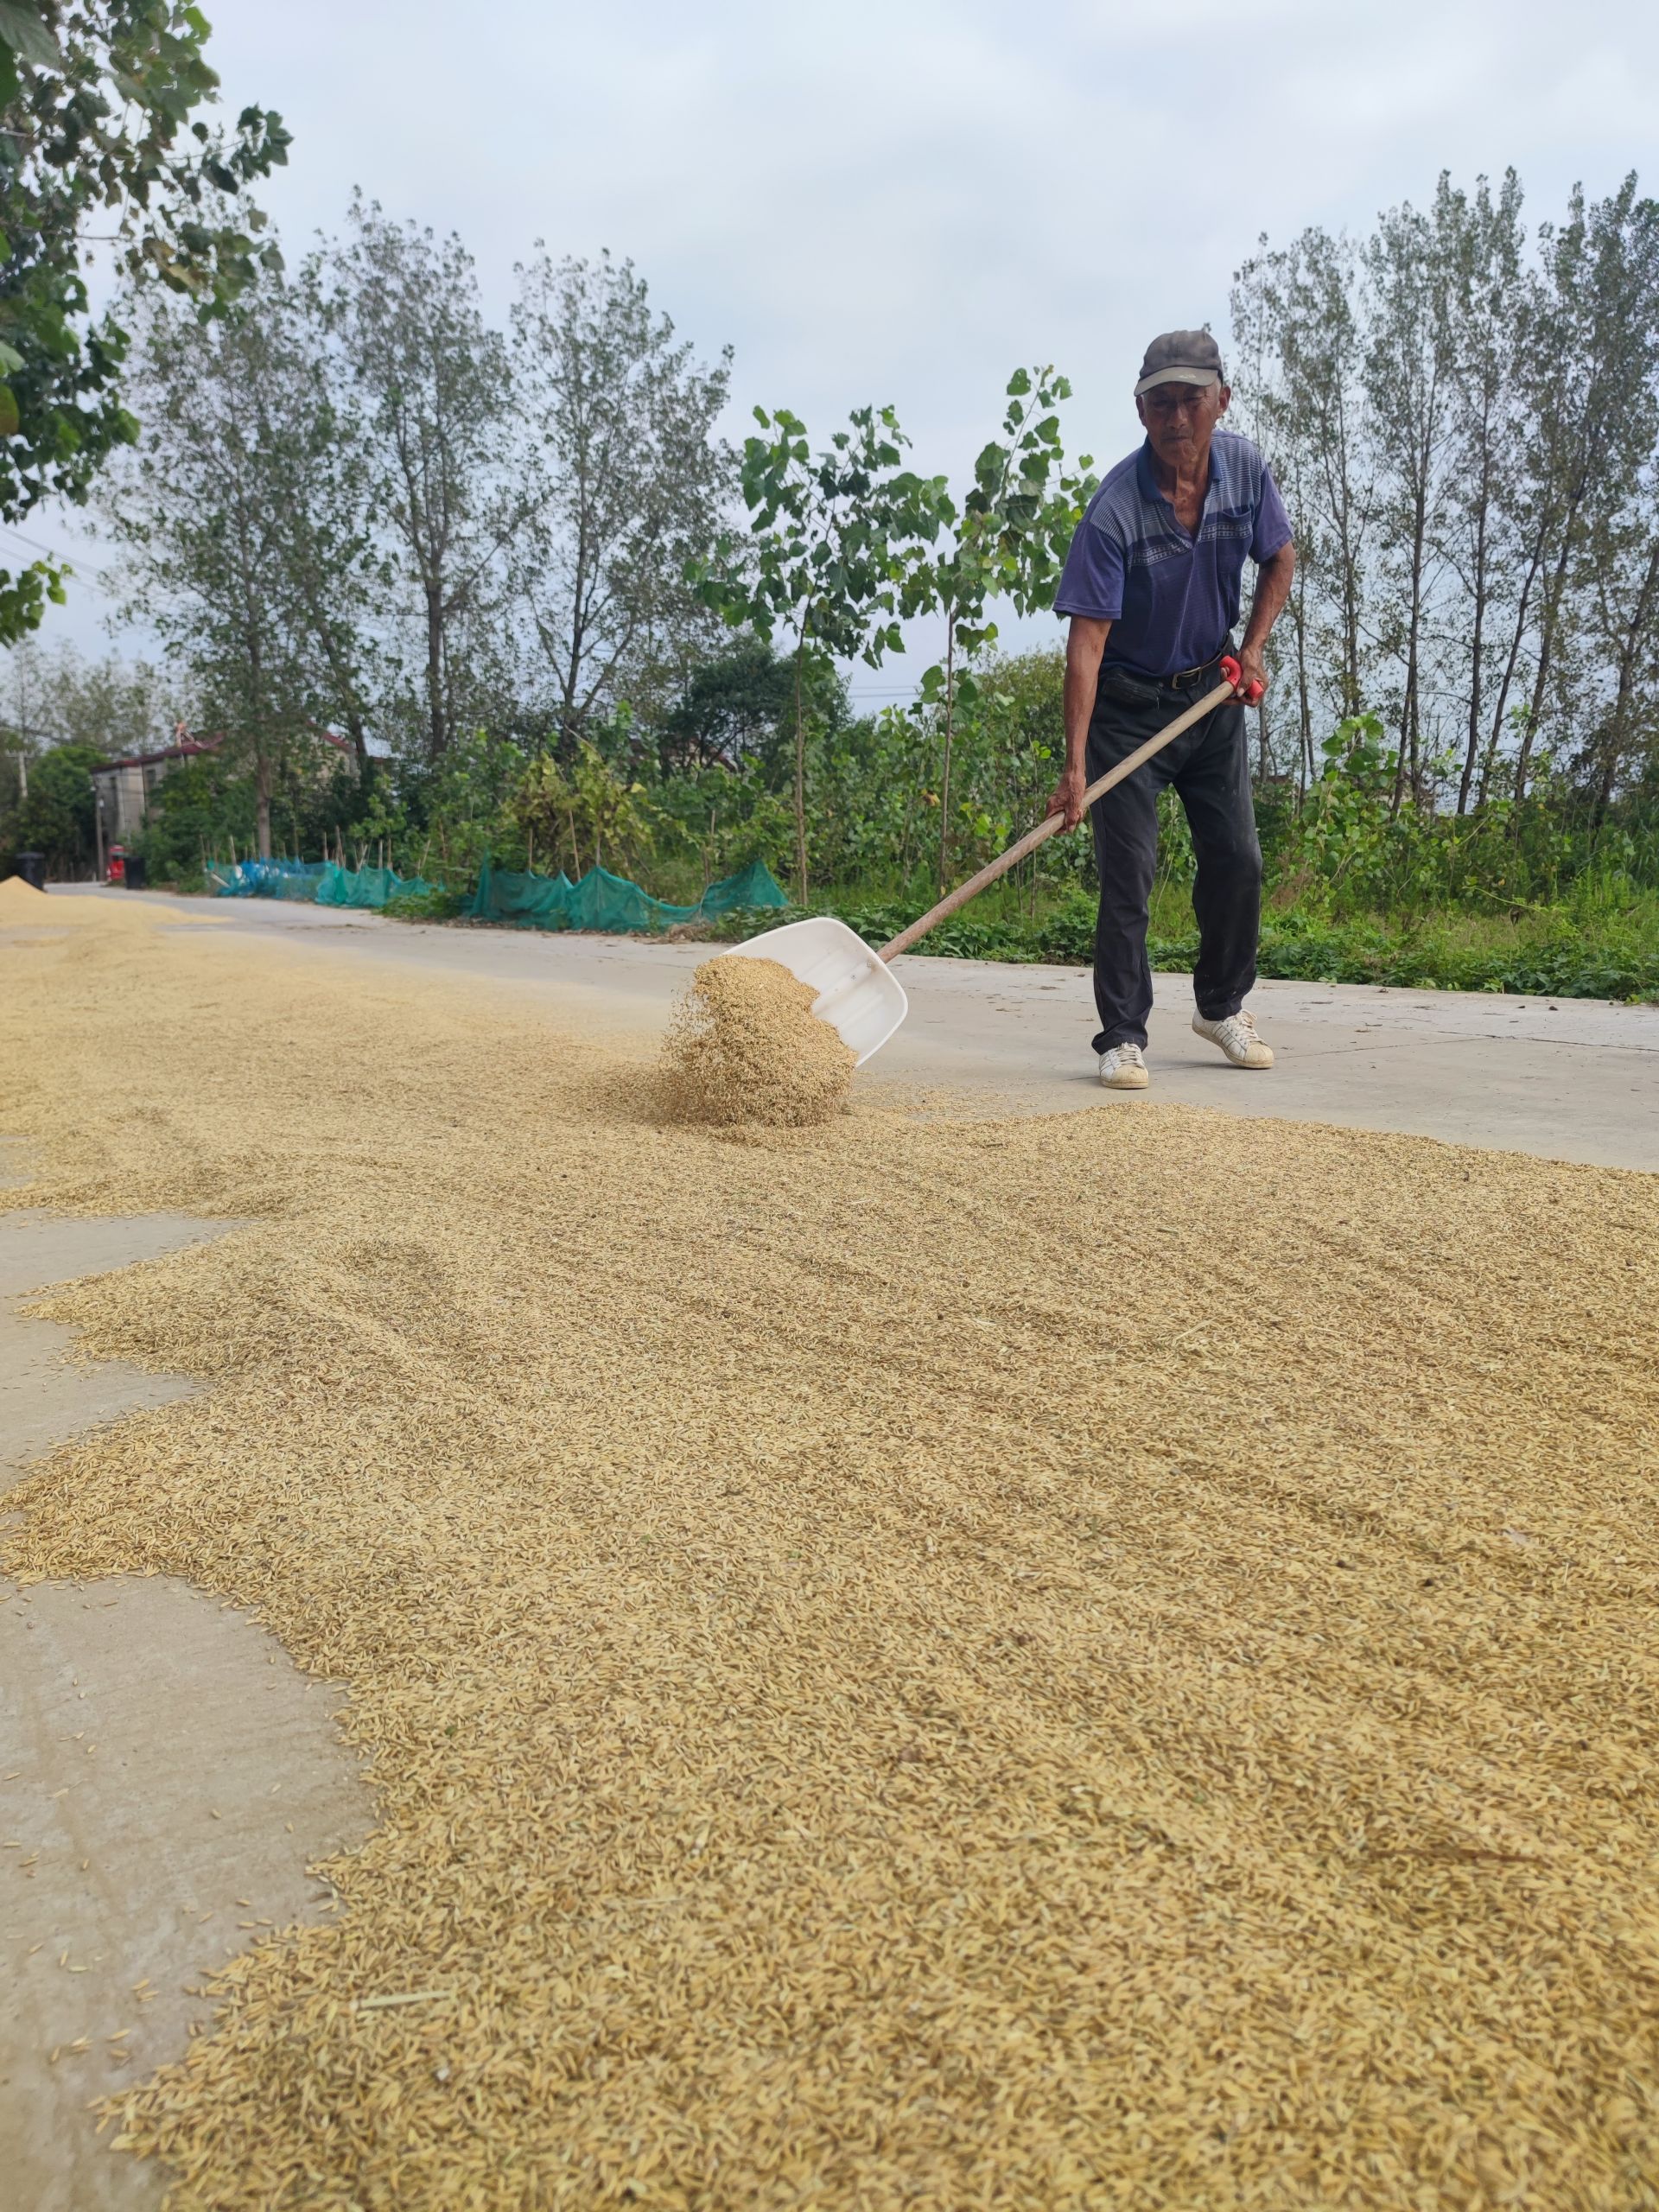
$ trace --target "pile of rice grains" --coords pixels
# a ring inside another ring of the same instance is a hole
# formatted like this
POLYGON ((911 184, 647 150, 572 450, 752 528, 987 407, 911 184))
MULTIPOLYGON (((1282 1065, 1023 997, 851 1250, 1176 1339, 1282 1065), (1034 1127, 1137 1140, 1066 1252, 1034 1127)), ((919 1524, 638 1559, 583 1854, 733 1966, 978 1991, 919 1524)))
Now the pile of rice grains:
POLYGON ((760 957, 724 955, 702 963, 670 1024, 658 1073, 664 1116, 675 1122, 791 1128, 817 1125, 846 1110, 855 1057, 833 1027, 812 1015, 815 991, 778 962, 760 957))
POLYGON ((192 910, 129 894, 113 898, 67 892, 43 893, 19 876, 0 880, 0 931, 33 925, 56 929, 92 927, 105 934, 149 929, 162 922, 169 925, 218 918, 210 909, 192 910))
POLYGON ((68 1447, 17 1491, 8 1563, 24 1578, 164 1571, 257 1611, 303 1667, 346 1685, 342 1729, 372 1757, 378 1831, 326 1870, 345 1901, 336 1923, 261 1935, 219 1980, 217 2026, 119 2102, 112 2136, 173 2168, 180 2208, 1650 2208, 1659 2184, 1658 1179, 1174 1107, 1006 1120, 906 1118, 873 1081, 833 1120, 739 1144, 641 1109, 651 1053, 583 1037, 569 1017, 444 977, 392 979, 357 954, 206 931, 0 941, 0 1127, 30 1140, 43 1172, 28 1202, 98 1211, 189 1208, 250 1224, 221 1240, 55 1295, 91 1350, 200 1376, 201 1392, 68 1447))

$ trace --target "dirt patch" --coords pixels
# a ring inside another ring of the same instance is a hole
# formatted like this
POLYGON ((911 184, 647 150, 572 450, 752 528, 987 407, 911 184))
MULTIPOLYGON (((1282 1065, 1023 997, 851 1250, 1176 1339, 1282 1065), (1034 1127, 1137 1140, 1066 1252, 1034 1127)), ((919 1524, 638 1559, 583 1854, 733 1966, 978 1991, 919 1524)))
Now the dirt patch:
POLYGON ((383 1825, 337 1872, 339 1924, 270 1936, 222 1977, 218 2031, 122 2101, 124 2140, 177 2163, 191 2207, 1020 2206, 1644 2209, 1659 2165, 1658 1856, 1659 1180, 1433 1144, 1164 1107, 960 1124, 852 1108, 824 1125, 733 1142, 604 1104, 651 1065, 467 982, 314 964, 241 936, 207 932, 16 956, 0 988, 0 1119, 37 1143, 46 1205, 206 1211, 251 1220, 241 1236, 54 1300, 99 1352, 195 1372, 209 1388, 65 1455, 24 1486, 13 1563, 26 1576, 161 1567, 254 1608, 303 1666, 350 1685, 349 1733, 374 1757, 383 1825))
POLYGON ((780 963, 766 958, 727 956, 702 963, 671 1020, 663 1052, 658 1090, 664 1119, 677 1122, 790 1128, 817 1126, 846 1110, 855 1058, 832 1027, 813 1017, 816 993, 780 963))

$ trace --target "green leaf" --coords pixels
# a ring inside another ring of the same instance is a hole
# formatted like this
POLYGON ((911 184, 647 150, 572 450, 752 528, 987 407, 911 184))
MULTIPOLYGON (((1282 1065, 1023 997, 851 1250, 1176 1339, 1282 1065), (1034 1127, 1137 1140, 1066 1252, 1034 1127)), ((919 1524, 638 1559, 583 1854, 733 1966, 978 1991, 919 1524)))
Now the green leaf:
POLYGON ((51 69, 60 67, 62 59, 57 42, 35 8, 25 0, 0 0, 0 41, 20 59, 38 68, 51 69))
POLYGON ((1031 378, 1028 372, 1022 368, 1014 372, 1007 387, 1007 396, 1013 397, 1022 397, 1031 391, 1031 378))
POLYGON ((17 435, 21 426, 21 418, 16 397, 8 385, 0 384, 0 437, 10 438, 17 435))
POLYGON ((0 372, 10 375, 21 370, 25 366, 24 358, 13 347, 3 340, 0 340, 0 372))
POLYGON ((975 463, 976 480, 983 486, 995 483, 1000 477, 1008 458, 1007 449, 993 442, 982 448, 975 463))

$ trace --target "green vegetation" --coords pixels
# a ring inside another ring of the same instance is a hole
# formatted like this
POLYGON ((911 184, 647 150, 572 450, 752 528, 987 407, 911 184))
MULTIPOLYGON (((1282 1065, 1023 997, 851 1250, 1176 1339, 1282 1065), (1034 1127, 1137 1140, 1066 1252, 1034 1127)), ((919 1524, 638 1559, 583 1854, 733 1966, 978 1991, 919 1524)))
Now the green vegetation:
MULTIPOLYGON (((261 267, 280 265, 274 245, 255 244, 264 217, 247 202, 247 189, 285 159, 289 138, 276 114, 245 106, 229 133, 213 131, 200 115, 215 99, 219 80, 203 56, 209 26, 196 6, 160 0, 10 0, 0 11, 0 519, 15 526, 48 497, 81 502, 112 453, 138 435, 122 390, 129 336, 123 320, 92 312, 86 272, 94 217, 115 237, 120 263, 137 293, 158 284, 207 315, 225 307, 261 267)), ((65 564, 49 556, 0 573, 0 643, 10 643, 39 626, 47 601, 64 598, 65 564)))
MULTIPOLYGON (((156 787, 142 844, 153 881, 198 881, 207 856, 290 855, 439 884, 399 910, 442 917, 470 891, 481 865, 578 875, 598 863, 677 905, 760 860, 804 910, 840 912, 873 938, 890 934, 1043 814, 1061 744, 1059 653, 999 652, 995 611, 1040 612, 1095 478, 1087 455, 1068 460, 1067 381, 1052 367, 1017 368, 987 414, 988 439, 957 477, 922 473, 892 406, 864 405, 820 443, 789 409, 761 409, 741 453, 720 439, 730 354, 700 363, 627 262, 529 259, 506 328, 489 327, 466 251, 359 200, 293 274, 230 254, 245 289, 205 319, 188 296, 133 299, 123 393, 143 432, 104 474, 102 495, 130 588, 167 647, 163 676, 92 671, 23 650, 11 655, 16 713, 0 739, 0 855, 33 842, 67 868, 90 860, 73 745, 148 750, 181 718, 210 747, 156 787), (903 703, 855 714, 842 671, 924 645, 932 658, 903 703)), ((1273 688, 1249 731, 1268 879, 1262 971, 1311 978, 1631 997, 1659 991, 1659 210, 1634 181, 1526 232, 1512 177, 1389 211, 1366 238, 1266 243, 1236 277, 1230 346, 1239 418, 1274 462, 1298 529, 1297 588, 1272 645, 1273 688)), ((1095 887, 1088 838, 1058 838, 927 943, 930 951, 1082 962, 1090 954, 1095 887)), ((1154 957, 1191 962, 1191 846, 1171 799, 1153 909, 1154 957)))

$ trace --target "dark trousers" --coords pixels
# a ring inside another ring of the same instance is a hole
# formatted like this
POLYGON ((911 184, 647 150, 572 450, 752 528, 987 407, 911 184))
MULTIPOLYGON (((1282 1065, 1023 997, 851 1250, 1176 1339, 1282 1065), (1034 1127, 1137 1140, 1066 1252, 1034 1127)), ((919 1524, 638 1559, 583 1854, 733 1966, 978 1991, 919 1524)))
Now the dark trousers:
MULTIPOLYGON (((1198 1010, 1209 1020, 1236 1014, 1255 979, 1262 868, 1253 806, 1243 705, 1221 705, 1093 805, 1090 813, 1101 892, 1093 977, 1100 1029, 1094 1041, 1096 1052, 1123 1041, 1146 1046, 1153 991, 1147 944, 1149 900, 1157 867, 1157 793, 1172 783, 1179 796, 1191 830, 1196 860, 1193 905, 1201 942, 1192 980, 1198 1010)), ((1175 718, 1219 679, 1212 665, 1183 684, 1132 677, 1107 666, 1102 670, 1088 741, 1088 779, 1092 782, 1175 718)))

